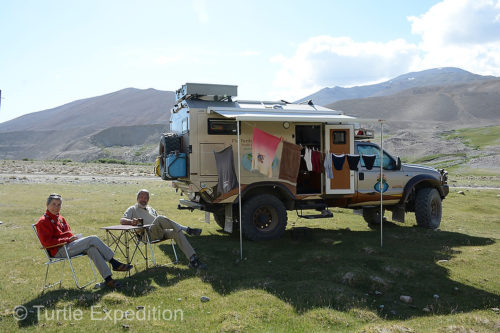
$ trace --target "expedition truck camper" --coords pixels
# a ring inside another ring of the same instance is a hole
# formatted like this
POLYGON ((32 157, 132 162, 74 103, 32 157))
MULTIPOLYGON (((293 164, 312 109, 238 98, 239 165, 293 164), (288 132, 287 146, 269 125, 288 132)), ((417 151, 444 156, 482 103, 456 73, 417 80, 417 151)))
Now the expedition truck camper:
POLYGON ((358 128, 358 119, 345 115, 341 112, 316 105, 311 102, 296 104, 283 101, 232 101, 237 94, 237 86, 208 84, 186 83, 176 93, 177 103, 171 111, 170 132, 163 135, 160 141, 157 174, 165 180, 171 180, 173 186, 188 197, 180 200, 179 209, 201 210, 213 214, 216 223, 228 233, 239 225, 239 200, 241 200, 242 232, 245 237, 252 240, 276 239, 282 235, 287 225, 287 211, 296 210, 299 216, 306 219, 332 217, 329 207, 351 208, 359 211, 370 225, 380 223, 380 203, 382 190, 383 210, 392 211, 392 221, 404 222, 405 212, 415 212, 418 225, 427 228, 437 228, 441 221, 442 200, 448 195, 447 172, 423 166, 402 164, 399 158, 383 151, 383 179, 380 179, 380 146, 366 140, 373 137, 373 131, 358 128))

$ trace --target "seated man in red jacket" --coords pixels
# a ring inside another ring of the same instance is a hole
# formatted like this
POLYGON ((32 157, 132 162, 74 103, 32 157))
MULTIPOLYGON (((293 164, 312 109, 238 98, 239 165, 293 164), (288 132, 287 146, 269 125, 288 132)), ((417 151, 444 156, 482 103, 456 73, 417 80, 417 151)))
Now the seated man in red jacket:
POLYGON ((72 234, 71 230, 64 217, 59 214, 62 204, 62 199, 60 195, 56 194, 51 194, 47 200, 47 209, 45 213, 36 224, 37 232, 41 242, 44 247, 50 247, 48 250, 51 256, 58 258, 66 257, 66 253, 63 247, 65 243, 69 256, 74 256, 82 253, 86 253, 94 263, 105 282, 108 287, 119 288, 120 284, 112 279, 112 273, 106 262, 109 262, 112 266, 114 271, 129 271, 134 266, 121 263, 113 258, 114 254, 112 250, 107 246, 96 236, 91 236, 79 238, 72 234))

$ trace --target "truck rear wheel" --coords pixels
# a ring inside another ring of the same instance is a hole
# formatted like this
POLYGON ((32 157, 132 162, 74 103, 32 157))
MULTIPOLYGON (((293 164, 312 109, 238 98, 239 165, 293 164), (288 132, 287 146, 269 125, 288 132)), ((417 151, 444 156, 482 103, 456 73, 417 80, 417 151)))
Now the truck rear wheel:
POLYGON ((439 192, 434 188, 423 188, 417 192, 415 204, 415 214, 418 226, 430 229, 437 229, 440 225, 442 213, 442 201, 439 192))
POLYGON ((287 223, 287 213, 284 204, 275 196, 267 194, 262 194, 249 199, 243 204, 242 211, 242 230, 245 237, 251 240, 266 240, 277 239, 284 233, 287 223))
POLYGON ((213 213, 213 215, 214 219, 218 226, 224 229, 225 225, 225 217, 224 213, 213 213))

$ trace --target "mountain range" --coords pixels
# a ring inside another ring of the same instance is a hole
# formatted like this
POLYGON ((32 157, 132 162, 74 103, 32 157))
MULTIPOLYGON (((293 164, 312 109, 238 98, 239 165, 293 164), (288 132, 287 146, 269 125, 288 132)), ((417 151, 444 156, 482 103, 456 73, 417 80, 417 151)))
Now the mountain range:
MULTIPOLYGON (((110 94, 79 100, 51 109, 28 114, 0 124, 0 159, 69 159, 77 161, 87 161, 103 158, 111 158, 143 162, 152 161, 157 154, 160 135, 169 129, 170 109, 174 106, 175 92, 150 89, 127 88, 110 94)), ((403 75, 379 84, 347 88, 337 87, 323 89, 298 101, 313 99, 314 103, 343 111, 347 114, 365 118, 381 118, 396 121, 406 121, 407 131, 415 122, 445 122, 459 126, 482 126, 486 124, 500 123, 500 78, 478 75, 456 68, 438 68, 403 75)))
POLYGON ((319 105, 325 106, 340 100, 353 99, 357 99, 380 96, 388 96, 409 89, 422 87, 452 85, 495 79, 497 77, 491 76, 484 76, 472 73, 458 68, 450 67, 431 69, 418 72, 411 72, 381 83, 368 85, 345 88, 336 86, 331 88, 326 87, 316 92, 297 101, 298 103, 310 100, 319 105))

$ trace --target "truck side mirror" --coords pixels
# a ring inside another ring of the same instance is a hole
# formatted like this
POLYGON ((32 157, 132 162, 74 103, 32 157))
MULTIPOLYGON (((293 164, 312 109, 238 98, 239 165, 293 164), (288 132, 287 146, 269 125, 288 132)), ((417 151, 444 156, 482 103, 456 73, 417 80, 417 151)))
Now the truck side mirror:
POLYGON ((396 170, 401 170, 401 167, 402 165, 400 157, 398 155, 396 165, 396 170))

